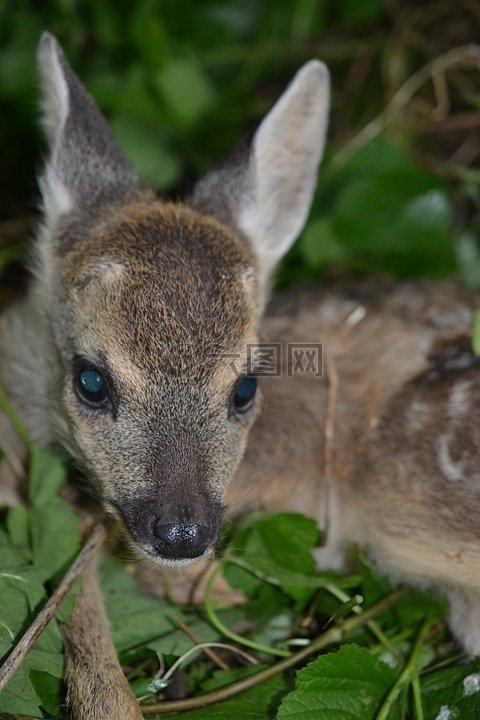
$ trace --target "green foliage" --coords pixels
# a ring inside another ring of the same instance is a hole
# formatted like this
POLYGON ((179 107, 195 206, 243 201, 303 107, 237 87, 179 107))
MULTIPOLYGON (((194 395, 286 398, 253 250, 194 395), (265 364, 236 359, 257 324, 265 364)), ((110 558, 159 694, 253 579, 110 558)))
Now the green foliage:
MULTIPOLYGON (((355 272, 387 272, 399 276, 441 277, 451 274, 456 265, 455 247, 452 241, 451 207, 446 184, 414 166, 406 154, 385 137, 379 136, 375 141, 367 144, 340 166, 334 155, 322 172, 309 224, 291 254, 290 261, 300 260, 312 278, 325 272, 328 267, 335 264, 355 272)), ((289 264, 287 260, 285 272, 288 278, 289 264)))
MULTIPOLYGON (((276 584, 293 597, 302 596, 302 580, 308 583, 315 570, 315 563, 311 552, 318 544, 319 536, 315 521, 303 517, 285 513, 278 515, 257 520, 253 517, 248 518, 240 531, 231 543, 235 549, 230 558, 232 562, 227 565, 224 573, 232 586, 243 590, 248 597, 253 598, 261 594, 263 604, 267 601, 267 595, 261 592, 264 588, 263 578, 276 578, 276 584)), ((275 588, 271 591, 275 597, 275 588)))
MULTIPOLYGON (((332 147, 342 148, 338 154, 332 151, 323 169, 309 224, 278 278, 282 285, 298 278, 317 278, 334 271, 361 273, 386 272, 401 276, 439 277, 457 273, 471 287, 480 287, 480 259, 476 227, 455 227, 451 185, 418 167, 409 150, 416 140, 399 132, 381 133, 382 124, 362 142, 362 127, 382 112, 391 89, 385 86, 386 66, 393 77, 400 76, 413 61, 408 47, 402 52, 386 39, 391 20, 382 0, 364 2, 299 0, 292 3, 264 0, 249 2, 206 0, 139 0, 135 3, 51 0, 39 3, 30 0, 4 3, 0 8, 0 128, 6 149, 0 161, 0 217, 17 214, 31 202, 33 173, 40 161, 37 119, 38 91, 34 58, 40 32, 46 28, 58 37, 77 73, 106 113, 122 149, 147 185, 174 195, 215 163, 251 125, 257 124, 300 65, 317 54, 330 65, 333 80, 332 147), (354 84, 350 76, 365 61, 363 52, 369 59, 368 82, 354 84), (345 150, 343 137, 353 137, 354 143, 345 150)), ((455 187, 455 194, 468 196, 478 210, 478 173, 459 169, 461 183, 455 187)), ((474 92, 465 98, 470 107, 477 107, 474 92)))
POLYGON ((343 647, 336 653, 326 653, 297 673, 296 689, 283 699, 276 717, 280 720, 299 720, 307 716, 320 717, 325 720, 374 720, 377 716, 381 701, 395 681, 396 674, 394 670, 363 648, 351 644, 343 647))
MULTIPOLYGON (((220 703, 184 713, 185 718, 228 718, 232 720, 297 717, 354 718, 417 718, 420 702, 426 720, 434 720, 443 707, 449 707, 452 717, 476 719, 480 700, 480 661, 457 667, 445 641, 445 632, 438 620, 445 607, 420 593, 399 601, 391 611, 382 613, 374 627, 361 621, 362 608, 371 608, 393 589, 365 556, 358 559, 358 575, 340 579, 335 573, 316 573, 312 554, 320 537, 314 522, 300 515, 283 513, 250 517, 232 535, 224 553, 226 577, 246 595, 246 602, 234 607, 215 606, 215 615, 226 628, 243 627, 244 642, 288 648, 284 663, 300 648, 295 685, 291 673, 285 670, 255 683, 256 675, 268 671, 274 661, 260 648, 257 654, 263 665, 236 665, 234 647, 225 656, 232 667, 228 670, 215 670, 200 652, 191 653, 195 641, 211 643, 222 639, 205 617, 202 607, 181 607, 169 600, 151 596, 138 584, 128 567, 113 559, 103 562, 101 580, 114 639, 121 660, 131 668, 132 688, 148 707, 168 683, 157 674, 157 656, 162 655, 168 668, 180 659, 191 695, 217 692, 240 681, 251 683, 242 693, 220 703), (331 646, 341 639, 333 624, 346 627, 357 612, 359 619, 357 630, 343 638, 339 651, 331 646), (309 647, 333 632, 325 646, 329 650, 304 666, 309 647), (306 613, 311 613, 309 629, 301 627, 306 613), (360 607, 349 599, 359 594, 364 598, 360 607), (437 628, 428 639, 424 629, 437 628)), ((32 491, 28 506, 11 509, 0 531, 0 590, 2 597, 0 612, 0 653, 5 658, 46 598, 45 582, 59 575, 78 549, 78 533, 65 530, 64 517, 72 521, 72 510, 57 497, 64 471, 55 455, 34 448, 31 465, 32 491), (42 533, 58 540, 63 553, 54 552, 48 538, 38 544, 37 513, 44 515, 42 533)), ((49 624, 0 698, 0 712, 58 717, 62 716, 63 688, 63 651, 58 621, 66 617, 65 610, 49 624)))
MULTIPOLYGON (((58 492, 65 479, 65 467, 52 452, 34 446, 31 450, 30 474, 31 480, 28 506, 20 506, 10 509, 4 522, 0 524, 0 598, 0 657, 5 660, 46 600, 52 585, 66 569, 78 551, 80 538, 77 520, 70 506, 58 497, 58 492)), ((66 619, 72 606, 71 597, 48 625, 0 696, 0 711, 36 716, 57 715, 64 700, 63 675, 63 646, 58 622, 66 619)))

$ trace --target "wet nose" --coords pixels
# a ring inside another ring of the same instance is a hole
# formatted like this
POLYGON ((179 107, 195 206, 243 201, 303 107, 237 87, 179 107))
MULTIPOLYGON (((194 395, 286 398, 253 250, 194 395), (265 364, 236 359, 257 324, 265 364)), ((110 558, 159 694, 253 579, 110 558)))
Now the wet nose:
POLYGON ((191 559, 199 557, 206 551, 211 541, 211 535, 210 528, 201 524, 178 522, 165 524, 158 520, 153 529, 154 536, 158 540, 155 543, 157 550, 162 557, 174 560, 187 559, 191 559))

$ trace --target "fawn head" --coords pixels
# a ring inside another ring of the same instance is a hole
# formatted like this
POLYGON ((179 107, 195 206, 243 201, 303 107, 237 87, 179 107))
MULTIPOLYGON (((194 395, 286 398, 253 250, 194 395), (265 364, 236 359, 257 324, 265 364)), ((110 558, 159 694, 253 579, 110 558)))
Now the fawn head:
POLYGON ((240 462, 257 407, 255 368, 247 365, 246 344, 256 343, 269 274, 300 232, 309 209, 324 141, 328 108, 328 73, 320 61, 307 62, 255 133, 252 142, 236 149, 219 167, 206 175, 185 203, 163 203, 144 187, 122 156, 102 114, 71 69, 55 39, 46 33, 39 44, 39 62, 43 87, 43 115, 50 155, 40 183, 45 219, 37 242, 34 269, 35 298, 50 326, 52 373, 42 381, 51 412, 52 437, 63 445, 81 467, 107 512, 117 519, 139 554, 161 564, 182 564, 211 551, 218 537, 227 485, 240 462))

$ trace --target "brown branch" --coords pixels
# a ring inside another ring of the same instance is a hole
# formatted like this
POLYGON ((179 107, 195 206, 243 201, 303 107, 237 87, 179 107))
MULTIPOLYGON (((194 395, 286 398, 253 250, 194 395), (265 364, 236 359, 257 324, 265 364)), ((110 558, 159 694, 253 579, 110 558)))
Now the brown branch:
POLYGON ((89 562, 101 546, 106 536, 106 530, 104 524, 98 524, 94 529, 85 545, 43 608, 37 615, 32 623, 0 669, 0 693, 3 690, 33 645, 54 615, 70 590, 89 562))
MULTIPOLYGON (((212 661, 219 666, 222 670, 226 670, 230 669, 228 665, 221 659, 217 653, 210 648, 203 645, 203 650, 205 654, 209 656, 212 661)), ((201 641, 198 638, 179 617, 175 616, 173 619, 187 636, 197 645, 201 645, 201 641)))
POLYGON ((338 376, 333 358, 330 352, 327 344, 323 341, 323 352, 328 382, 328 392, 326 414, 324 426, 324 456, 323 479, 322 487, 323 495, 321 499, 322 517, 320 525, 322 532, 322 537, 321 542, 322 546, 326 544, 328 538, 329 528, 329 504, 333 473, 333 459, 334 425, 338 387, 338 376))
POLYGON ((434 81, 436 77, 445 73, 458 65, 471 66, 480 69, 480 45, 473 44, 458 47, 448 51, 441 56, 433 59, 408 78, 387 104, 384 110, 370 122, 339 151, 332 160, 331 165, 336 168, 343 166, 349 158, 368 142, 392 125, 420 88, 429 80, 434 81))
POLYGON ((312 655, 317 654, 328 646, 343 641, 348 634, 357 630, 370 621, 388 611, 412 592, 409 588, 400 588, 372 607, 353 617, 336 625, 329 630, 313 640, 311 644, 290 656, 259 672, 218 690, 199 696, 177 701, 167 701, 141 707, 144 716, 182 712, 208 706, 217 702, 224 701, 302 663, 312 655))

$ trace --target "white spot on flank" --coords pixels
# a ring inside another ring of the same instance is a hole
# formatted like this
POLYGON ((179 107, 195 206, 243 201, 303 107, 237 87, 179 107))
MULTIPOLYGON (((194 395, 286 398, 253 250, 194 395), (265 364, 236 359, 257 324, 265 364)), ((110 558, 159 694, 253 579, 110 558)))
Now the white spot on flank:
POLYGON ((466 676, 463 681, 464 690, 463 695, 465 697, 472 695, 480 691, 480 673, 473 673, 473 674, 466 676))
POLYGON ((448 408, 448 416, 453 420, 463 416, 470 408, 471 399, 471 395, 470 391, 472 382, 466 381, 464 382, 459 382, 454 384, 450 394, 448 408))
POLYGON ((463 472, 462 463, 455 463, 450 456, 450 446, 451 436, 449 432, 440 437, 437 447, 437 456, 439 465, 442 472, 450 481, 454 482, 462 480, 464 476, 463 472))
POLYGON ((346 319, 346 323, 349 327, 353 327, 357 325, 366 315, 367 311, 365 307, 361 305, 359 305, 350 313, 346 319))
POLYGON ((407 426, 411 434, 417 432, 423 428, 429 418, 430 414, 428 406, 424 403, 417 399, 414 399, 407 411, 407 426))

